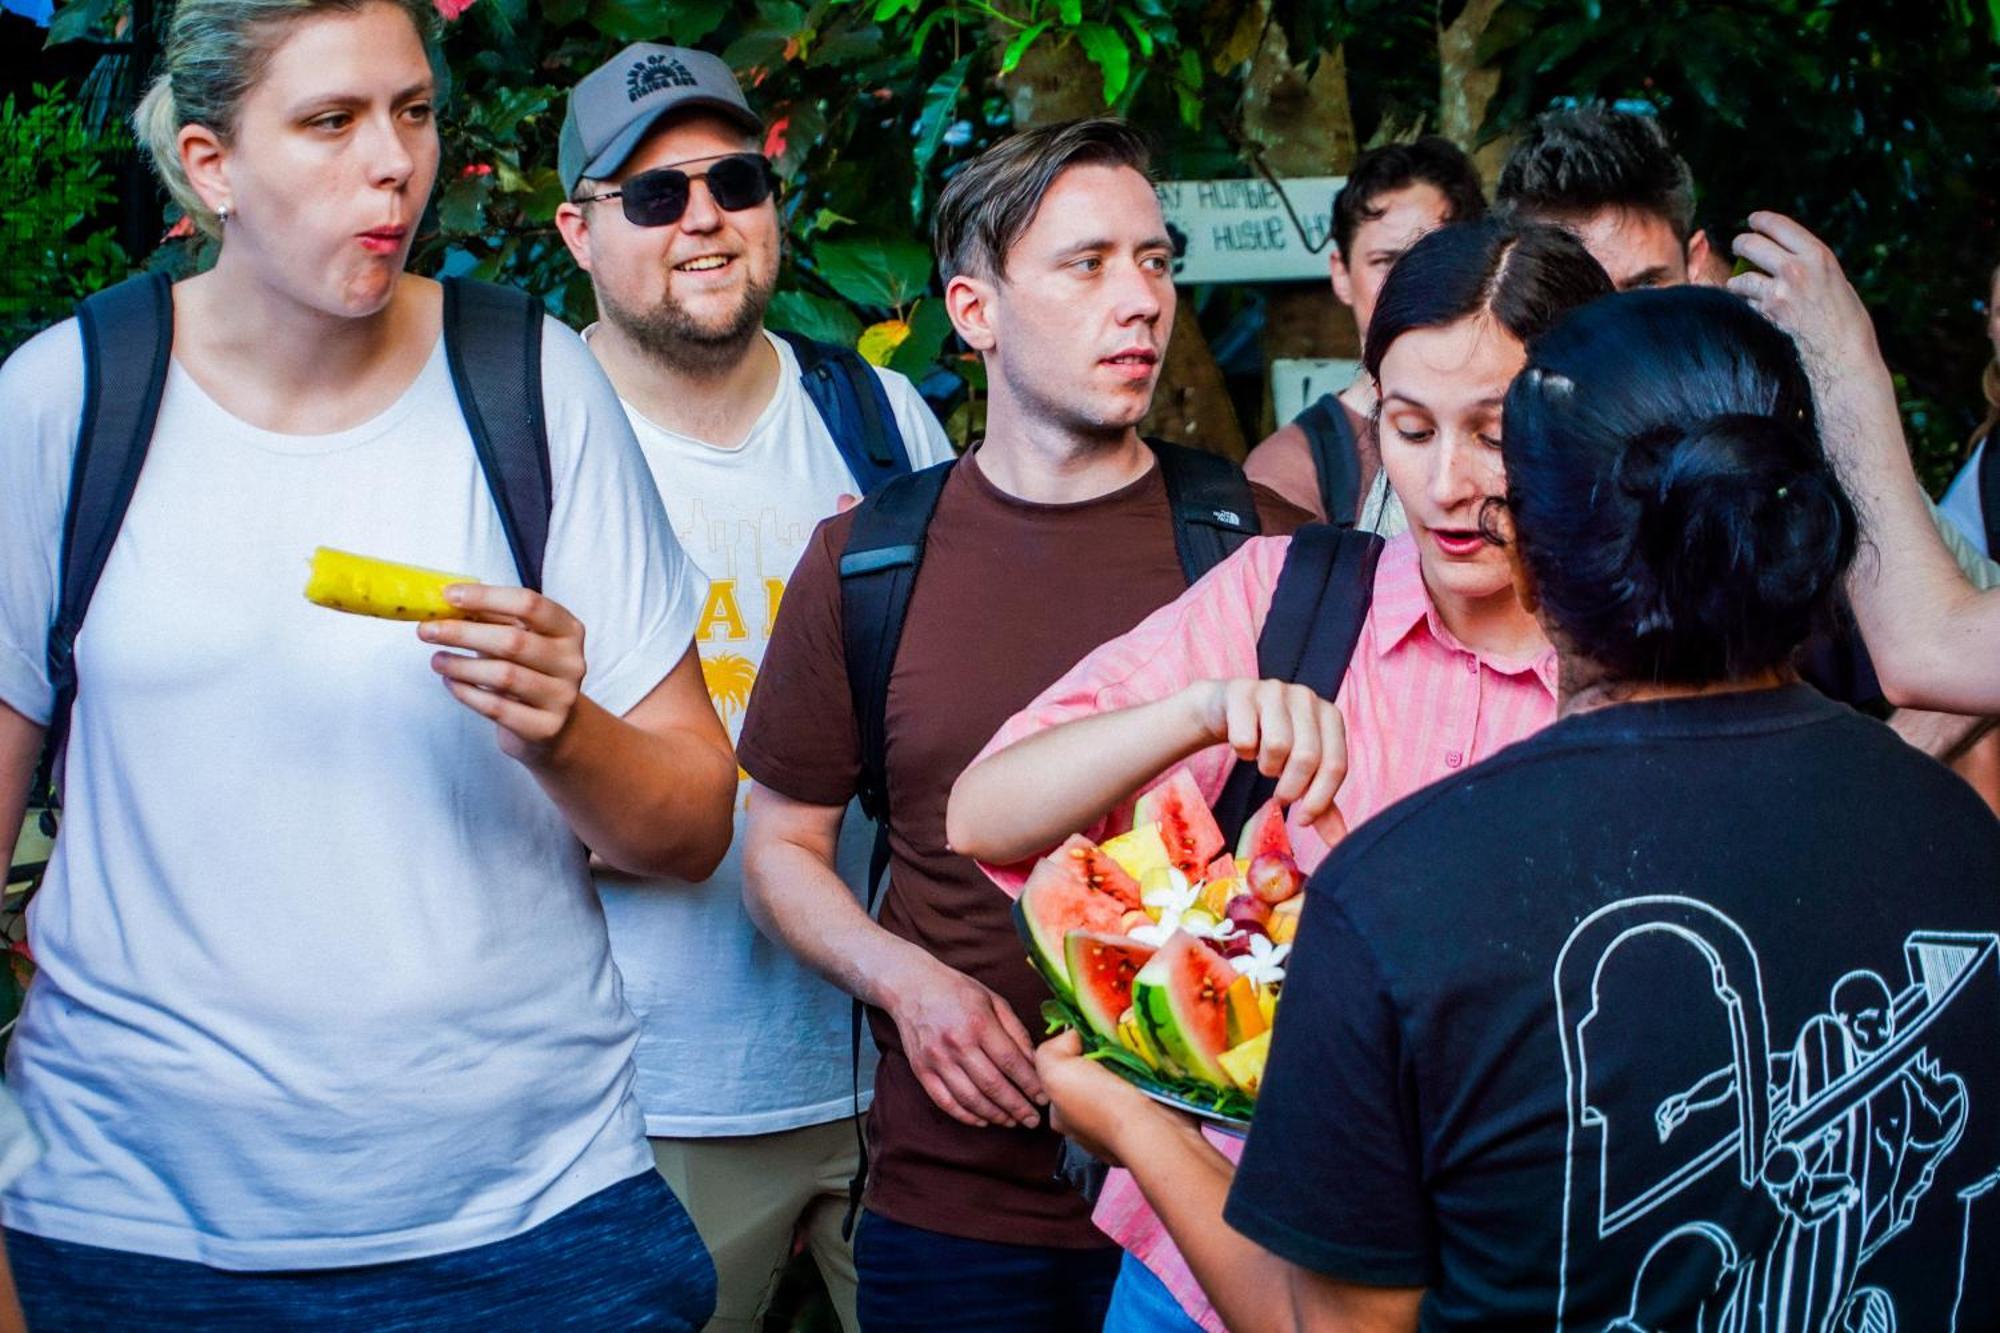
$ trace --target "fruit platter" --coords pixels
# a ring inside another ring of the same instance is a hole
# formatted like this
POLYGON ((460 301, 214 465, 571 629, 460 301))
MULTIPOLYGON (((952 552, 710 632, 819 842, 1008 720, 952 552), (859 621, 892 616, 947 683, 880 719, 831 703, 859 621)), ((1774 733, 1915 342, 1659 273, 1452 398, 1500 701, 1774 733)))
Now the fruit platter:
POLYGON ((1303 904, 1302 881, 1280 806, 1269 802, 1248 821, 1233 855, 1192 777, 1183 768, 1139 799, 1131 830, 1099 844, 1076 834, 1035 865, 1013 910, 1030 959, 1053 991, 1044 1011, 1052 1030, 1075 1028, 1087 1053, 1155 1097, 1227 1128, 1246 1128, 1261 1080, 1287 960, 1303 904))

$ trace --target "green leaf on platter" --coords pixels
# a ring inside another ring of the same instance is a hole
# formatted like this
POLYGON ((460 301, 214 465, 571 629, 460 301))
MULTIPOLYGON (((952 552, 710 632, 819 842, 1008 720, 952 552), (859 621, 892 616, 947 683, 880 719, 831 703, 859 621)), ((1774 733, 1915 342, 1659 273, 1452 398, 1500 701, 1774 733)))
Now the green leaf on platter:
POLYGON ((913 156, 916 178, 912 193, 912 211, 921 220, 925 190, 925 175, 955 114, 956 105, 977 52, 968 52, 951 65, 926 91, 918 121, 913 156))
POLYGON ((915 382, 928 374, 937 360, 953 330, 944 302, 940 298, 928 297, 918 302, 909 316, 909 335, 896 349, 887 366, 915 382))
POLYGON ((492 190, 492 176, 475 176, 456 179, 445 189, 439 201, 438 214, 440 227, 446 232, 460 235, 477 233, 484 228, 486 204, 492 190))
POLYGON ((1068 27, 1074 28, 1082 24, 1082 5, 1081 0, 1059 0, 1058 11, 1062 23, 1068 27))
POLYGON ((999 70, 1002 75, 1011 74, 1032 45, 1050 26, 1050 21, 1044 20, 1025 29, 1014 37, 1005 49, 999 70))
POLYGON ((922 293, 932 270, 932 256, 928 246, 909 236, 869 236, 822 240, 814 249, 820 275, 838 294, 859 305, 878 307, 902 307, 922 293))
POLYGON ((1077 29, 1078 39, 1089 59, 1097 65, 1103 76, 1103 96, 1106 106, 1114 104, 1130 82, 1131 54, 1123 39, 1109 26, 1099 23, 1088 23, 1077 29))
POLYGON ((858 341, 862 328, 861 322, 845 304, 837 300, 797 291, 783 291, 774 296, 766 313, 766 325, 775 330, 796 332, 819 341, 851 348, 858 341))

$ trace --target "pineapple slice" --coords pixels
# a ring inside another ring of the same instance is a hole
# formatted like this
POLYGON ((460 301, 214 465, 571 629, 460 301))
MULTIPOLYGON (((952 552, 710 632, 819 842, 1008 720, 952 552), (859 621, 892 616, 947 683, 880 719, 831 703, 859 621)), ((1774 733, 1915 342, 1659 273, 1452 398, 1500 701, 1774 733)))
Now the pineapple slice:
POLYGON ((457 618, 462 613, 443 598, 442 589, 451 584, 480 582, 471 577, 376 559, 320 546, 315 551, 305 597, 317 605, 349 613, 403 621, 424 621, 457 618))
POLYGON ((1222 1053, 1218 1059, 1224 1070, 1240 1089, 1248 1095, 1255 1096, 1259 1087, 1268 1055, 1271 1037, 1270 1031, 1266 1031, 1222 1053))

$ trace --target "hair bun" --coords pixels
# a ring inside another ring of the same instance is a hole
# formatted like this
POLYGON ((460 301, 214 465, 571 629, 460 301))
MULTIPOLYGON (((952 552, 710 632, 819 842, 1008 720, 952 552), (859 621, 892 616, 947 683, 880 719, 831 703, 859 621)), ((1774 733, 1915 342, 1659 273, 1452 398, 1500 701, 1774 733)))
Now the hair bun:
POLYGON ((1856 525, 1852 508, 1822 462, 1819 447, 1806 423, 1773 414, 1717 414, 1684 429, 1667 429, 1632 443, 1621 480, 1638 508, 1634 550, 1650 577, 1652 595, 1634 627, 1638 635, 1666 634, 1691 641, 1734 644, 1737 660, 1720 664, 1731 677, 1743 661, 1783 658, 1776 646, 1798 643, 1812 631, 1812 620, 1852 555, 1856 525), (1744 607, 1759 607, 1756 625, 1744 625, 1744 607))

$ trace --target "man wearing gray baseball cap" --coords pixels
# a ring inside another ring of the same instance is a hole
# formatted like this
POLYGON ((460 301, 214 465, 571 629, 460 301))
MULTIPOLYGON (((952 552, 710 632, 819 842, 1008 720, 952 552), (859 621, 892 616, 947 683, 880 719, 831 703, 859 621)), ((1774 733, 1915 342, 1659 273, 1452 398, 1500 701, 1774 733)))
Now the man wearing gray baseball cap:
MULTIPOLYGON (((712 699, 733 736, 739 726, 785 584, 819 521, 891 474, 951 457, 944 434, 908 379, 867 365, 850 351, 772 335, 762 325, 780 270, 782 229, 760 123, 724 62, 703 51, 633 44, 575 86, 562 129, 558 170, 568 196, 556 221, 578 264, 591 275, 601 318, 584 335, 619 393, 678 536, 711 585, 695 638, 712 699), (827 393, 874 411, 828 410, 827 393)), ((858 1160, 849 999, 791 954, 762 940, 743 910, 740 850, 701 884, 597 874, 625 996, 640 1020, 636 1090, 656 1160, 714 1256, 719 1286, 713 1332, 757 1329, 798 1230, 805 1231, 848 1333, 855 1331, 855 1264, 840 1227, 858 1160)), ((857 892, 865 882, 872 826, 852 810, 838 839, 839 868, 857 892)))

